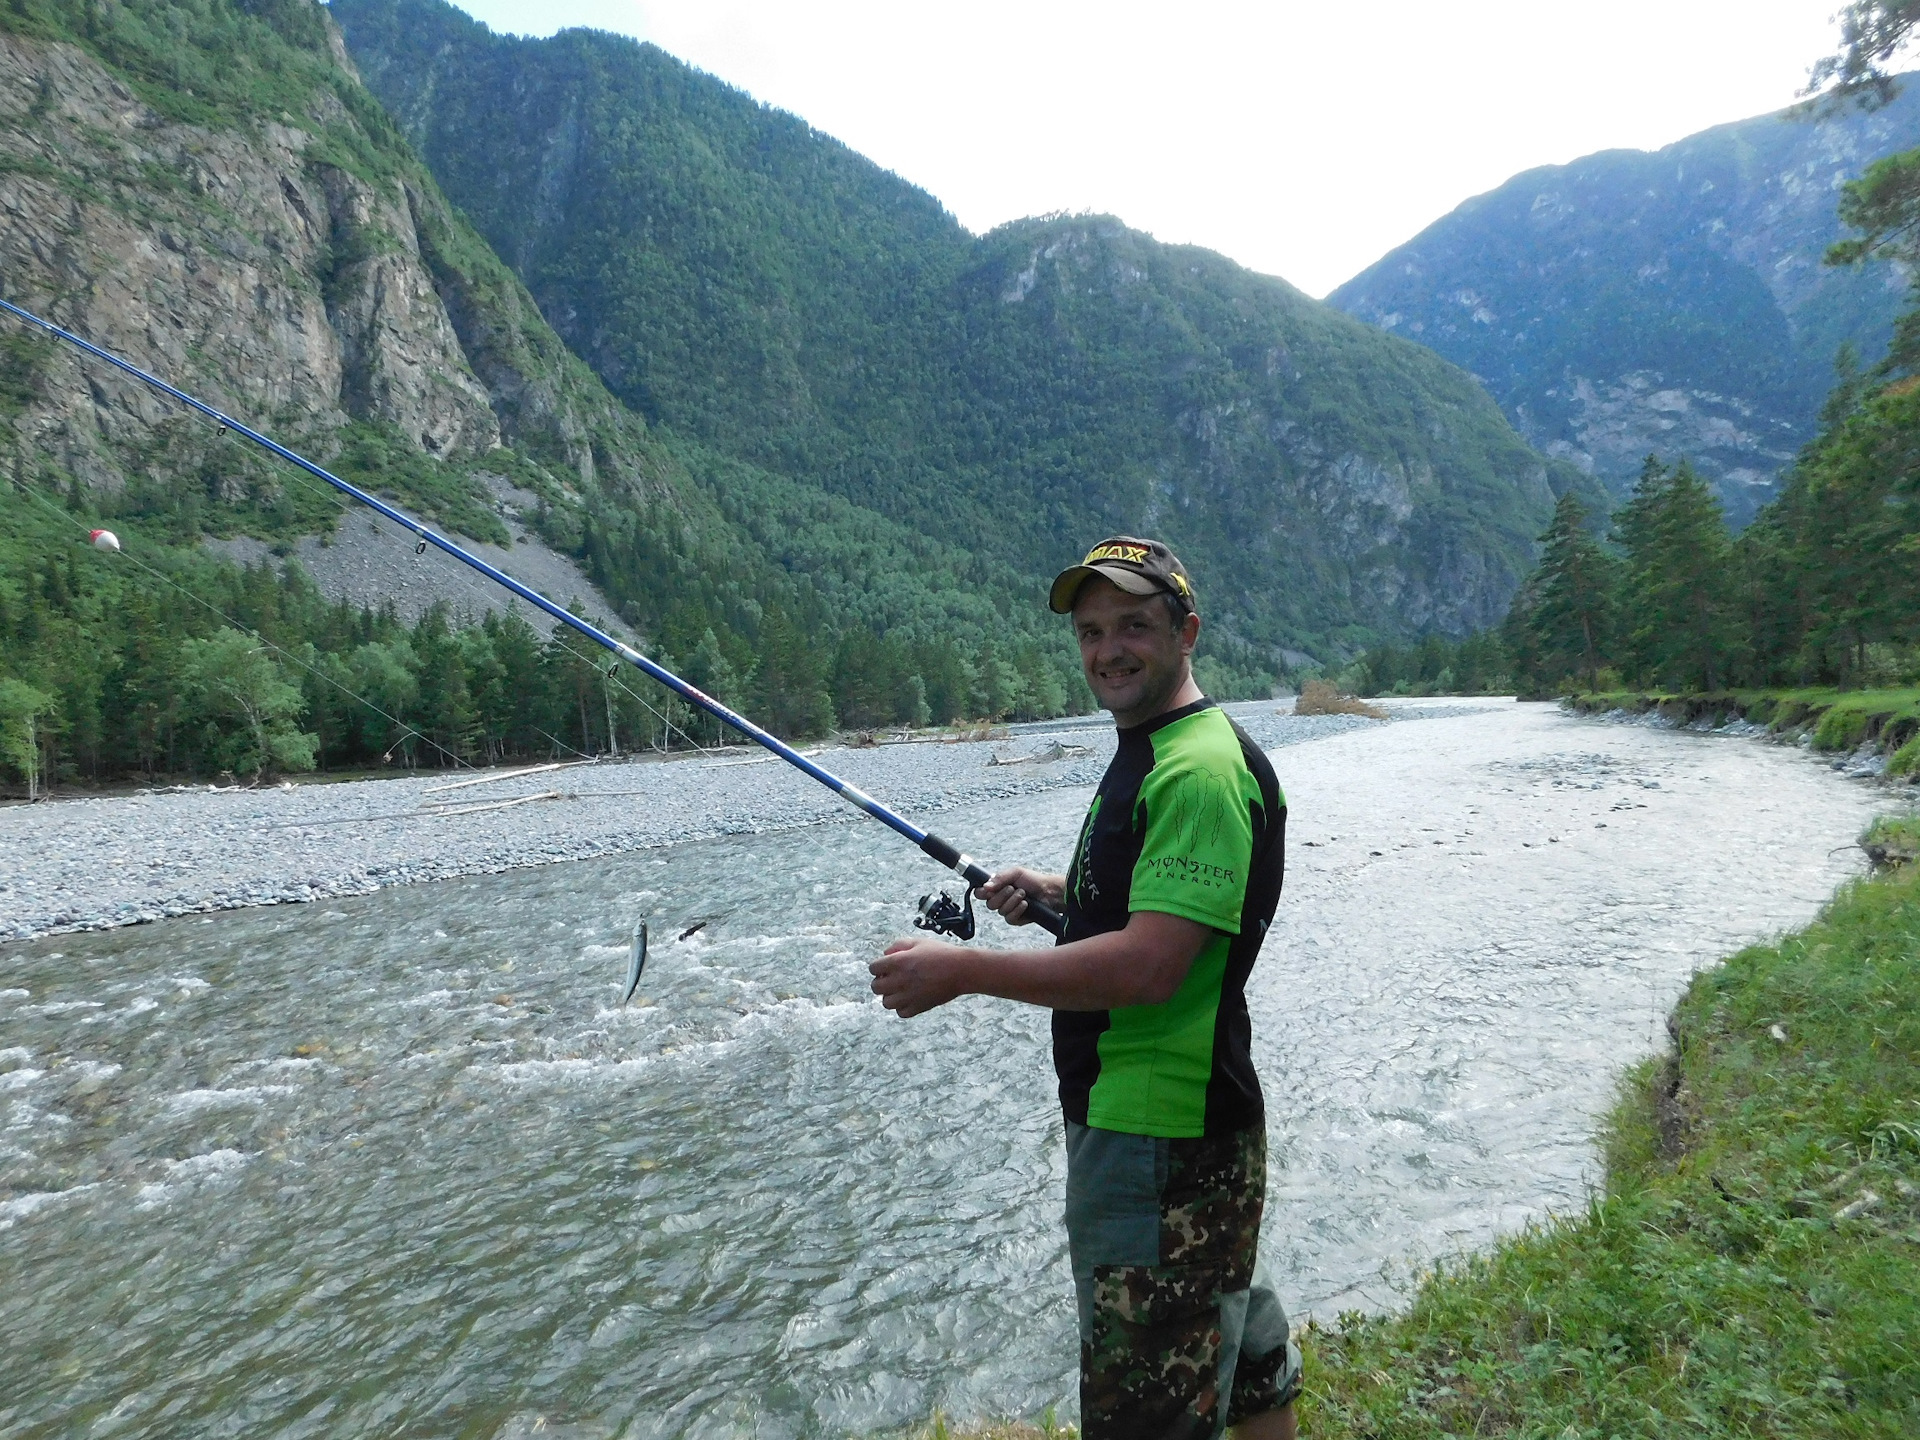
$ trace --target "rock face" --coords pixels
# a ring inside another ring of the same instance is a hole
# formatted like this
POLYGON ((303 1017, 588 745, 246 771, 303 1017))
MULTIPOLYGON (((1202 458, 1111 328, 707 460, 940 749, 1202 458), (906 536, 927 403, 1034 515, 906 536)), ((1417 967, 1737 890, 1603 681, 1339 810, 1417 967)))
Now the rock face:
MULTIPOLYGON (((310 155, 313 133, 297 124, 268 124, 251 136, 169 121, 77 49, 0 34, 0 140, 11 163, 0 174, 0 264, 8 298, 169 377, 230 413, 317 434, 356 418, 390 422, 436 456, 478 456, 500 444, 500 426, 423 261, 414 212, 424 201, 417 193, 378 193, 364 180, 310 155)), ((97 486, 120 487, 129 454, 150 444, 152 427, 187 424, 172 404, 125 377, 62 349, 49 356, 34 402, 18 426, 24 438, 97 486)))
POLYGON ((1054 475, 1033 472, 1033 451, 1069 454, 1082 447, 1101 459, 1073 478, 1074 497, 1112 531, 1160 533, 1206 565, 1213 619, 1260 636, 1325 633, 1353 619, 1382 630, 1464 634, 1499 622, 1556 489, 1573 478, 1524 448, 1472 380, 1413 345, 1387 345, 1287 285, 1196 247, 1167 247, 1108 218, 1021 221, 981 238, 951 297, 966 339, 947 360, 947 386, 978 416, 1017 414, 1031 452, 1010 454, 994 476, 1003 487, 1030 476, 1023 506, 1044 513, 1054 475))
MULTIPOLYGON (((433 516, 433 497, 464 497, 455 509, 526 541, 536 513, 593 489, 603 499, 654 504, 712 530, 719 525, 706 498, 690 494, 641 421, 611 398, 541 320, 524 291, 455 213, 390 129, 383 143, 339 99, 358 82, 338 70, 304 97, 305 111, 196 121, 143 98, 77 45, 0 32, 0 284, 7 298, 127 358, 325 463, 372 435, 380 457, 360 479, 433 516), (400 472, 410 464, 427 480, 409 491, 400 472)), ((268 505, 301 479, 123 374, 4 322, 6 469, 67 476, 108 495, 138 484, 235 505, 268 505)), ((379 605, 386 568, 354 565, 308 538, 320 587, 329 597, 379 605)), ((490 551, 506 569, 528 568, 604 617, 614 610, 572 563, 534 540, 518 560, 490 551)), ((437 599, 477 613, 471 583, 441 567, 414 567, 399 608, 412 616, 437 599)), ((266 546, 250 540, 225 547, 237 559, 262 559, 266 546)))
MULTIPOLYGON (((357 418, 381 418, 395 423, 426 452, 437 456, 483 451, 499 444, 499 427, 485 390, 473 376, 450 318, 423 261, 414 212, 420 201, 416 191, 384 196, 342 169, 324 165, 315 168, 326 197, 329 253, 323 288, 329 321, 340 342, 341 407, 357 418)), ((283 176, 283 188, 291 204, 299 192, 283 176)))
POLYGON ((1910 88, 1894 105, 1873 114, 1846 112, 1814 122, 1767 116, 1702 132, 1655 153, 1609 150, 1563 166, 1530 171, 1468 202, 1333 292, 1328 303, 1395 334, 1417 340, 1480 377, 1520 432, 1546 453, 1569 460, 1624 495, 1649 452, 1670 461, 1684 455, 1716 482, 1734 524, 1743 524, 1773 493, 1779 472, 1810 437, 1840 343, 1851 342, 1869 363, 1883 351, 1893 317, 1903 305, 1907 277, 1884 265, 1840 272, 1822 265, 1823 251, 1841 235, 1836 213, 1840 187, 1880 156, 1920 144, 1920 94, 1910 88))

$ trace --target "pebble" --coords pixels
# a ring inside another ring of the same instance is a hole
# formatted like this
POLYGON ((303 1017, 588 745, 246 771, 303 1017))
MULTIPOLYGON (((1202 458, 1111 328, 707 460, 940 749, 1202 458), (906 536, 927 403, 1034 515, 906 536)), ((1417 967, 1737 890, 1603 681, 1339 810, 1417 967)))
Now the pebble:
MULTIPOLYGON (((365 894, 384 887, 587 859, 698 839, 860 819, 838 796, 784 764, 718 764, 752 757, 737 748, 722 755, 651 757, 494 780, 456 793, 463 804, 559 789, 565 798, 475 814, 437 816, 420 807, 439 800, 434 787, 477 776, 434 770, 393 779, 218 790, 203 787, 0 808, 0 940, 100 929, 242 907, 302 903, 365 894)), ((1114 732, 1103 716, 1017 727, 1003 740, 952 743, 929 741, 821 751, 818 763, 925 827, 936 813, 956 806, 1097 782, 1113 752, 1114 732), (1054 743, 1085 750, 1008 768, 1003 762, 1047 751, 1054 743)), ((1351 716, 1295 717, 1266 700, 1227 707, 1259 744, 1268 749, 1381 723, 1351 716)))

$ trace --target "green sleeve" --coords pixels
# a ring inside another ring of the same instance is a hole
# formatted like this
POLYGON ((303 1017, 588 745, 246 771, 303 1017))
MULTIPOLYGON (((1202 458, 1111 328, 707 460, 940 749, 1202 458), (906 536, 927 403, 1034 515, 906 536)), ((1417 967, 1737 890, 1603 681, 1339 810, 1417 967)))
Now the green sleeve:
POLYGON ((1150 910, 1182 916, 1230 935, 1238 935, 1252 850, 1252 822, 1248 801, 1238 780, 1202 766, 1178 763, 1157 765, 1142 783, 1138 798, 1145 819, 1144 840, 1132 877, 1128 911, 1150 910))

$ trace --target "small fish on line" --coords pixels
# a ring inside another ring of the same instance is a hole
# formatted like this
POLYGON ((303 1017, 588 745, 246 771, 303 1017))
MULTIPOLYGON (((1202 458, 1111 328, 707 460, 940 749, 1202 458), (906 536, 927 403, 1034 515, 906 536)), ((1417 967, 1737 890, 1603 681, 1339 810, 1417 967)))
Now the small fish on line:
POLYGON ((707 919, 702 919, 695 922, 684 930, 678 935, 677 940, 684 941, 700 931, 711 922, 707 919))
POLYGON ((630 944, 629 963, 621 1006, 626 1006, 637 989, 647 957, 648 939, 648 928, 644 919, 636 922, 633 928, 630 944))

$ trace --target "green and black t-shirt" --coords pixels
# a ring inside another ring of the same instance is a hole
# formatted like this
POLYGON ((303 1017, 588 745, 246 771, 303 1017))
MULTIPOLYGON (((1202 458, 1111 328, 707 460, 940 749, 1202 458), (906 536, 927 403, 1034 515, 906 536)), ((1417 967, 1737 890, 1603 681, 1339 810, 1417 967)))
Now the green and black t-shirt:
POLYGON ((1195 920, 1216 932, 1203 946, 1178 992, 1166 1003, 1095 1012, 1055 1011, 1053 1018, 1054 1053, 1065 1117, 1095 1128, 1174 1138, 1231 1133, 1263 1119, 1262 1096, 1250 1057, 1250 1021, 1243 990, 1280 896, 1283 879, 1285 800, 1266 755, 1211 701, 1205 699, 1119 733, 1118 751, 1103 778, 1082 829, 1066 882, 1064 943, 1125 928, 1133 911, 1152 910, 1195 920))

